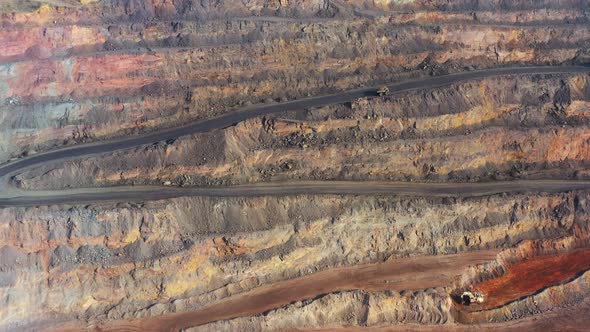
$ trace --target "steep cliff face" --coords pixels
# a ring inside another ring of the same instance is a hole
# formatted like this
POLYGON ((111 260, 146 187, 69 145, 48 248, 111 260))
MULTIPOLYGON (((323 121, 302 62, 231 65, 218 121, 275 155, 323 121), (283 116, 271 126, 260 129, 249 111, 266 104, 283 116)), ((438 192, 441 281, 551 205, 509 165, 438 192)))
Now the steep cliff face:
POLYGON ((535 64, 563 63, 577 59, 588 50, 587 5, 574 2, 553 2, 548 8, 538 9, 536 3, 506 4, 506 12, 496 13, 483 6, 481 14, 471 4, 416 3, 337 1, 152 1, 36 2, 36 11, 4 14, 0 19, 3 28, 0 32, 0 104, 3 160, 56 147, 148 131, 231 111, 242 104, 292 99, 308 95, 418 76, 458 71, 465 67, 480 68, 526 63, 535 64))
MULTIPOLYGON (((138 203, 121 202, 22 207, 0 207, 0 320, 0 329, 34 330, 251 331, 306 329, 453 331, 492 330, 553 330, 587 325, 590 302, 589 191, 577 190, 560 193, 537 192, 437 198, 388 195, 284 195, 248 197, 186 197, 138 203), (460 296, 466 291, 481 293, 485 301, 468 305, 460 296)), ((586 64, 590 58, 590 6, 583 0, 504 1, 382 0, 9 0, 0 2, 0 164, 62 147, 130 137, 237 112, 254 105, 271 105, 354 89, 502 67, 586 64)), ((58 196, 61 189, 145 185, 173 187, 211 187, 268 182, 312 180, 354 180, 452 183, 543 179, 590 180, 590 74, 575 72, 492 76, 380 96, 373 90, 367 98, 252 118, 214 130, 127 149, 31 166, 0 180, 1 194, 45 189, 58 196)))
POLYGON ((509 76, 462 83, 449 87, 433 89, 428 92, 418 91, 387 98, 361 99, 348 104, 325 107, 308 111, 303 114, 285 114, 247 121, 224 130, 201 134, 154 146, 51 165, 19 174, 14 182, 22 188, 53 189, 131 184, 161 184, 165 182, 181 186, 231 184, 298 179, 375 180, 468 181, 558 177, 584 179, 588 177, 588 130, 589 88, 587 75, 562 76, 556 75, 509 76))
MULTIPOLYGON (((363 303, 363 295, 371 298, 364 324, 375 325, 402 321, 435 324, 456 321, 451 291, 468 287, 482 288, 492 296, 496 286, 485 280, 511 277, 508 273, 524 259, 569 250, 583 245, 588 238, 587 196, 584 192, 559 195, 499 197, 459 200, 447 200, 295 196, 288 198, 214 199, 188 198, 134 205, 73 207, 15 208, 2 210, 2 259, 3 301, 7 304, 2 312, 2 321, 7 325, 33 326, 55 320, 81 319, 96 322, 138 317, 153 317, 172 312, 191 312, 227 297, 230 311, 234 302, 263 286, 270 287, 290 278, 296 282, 285 289, 321 282, 338 266, 351 267, 350 277, 337 279, 303 300, 313 301, 289 307, 250 323, 255 326, 275 316, 289 315, 282 327, 321 327, 328 323, 337 325, 358 324, 346 310, 363 303), (350 281, 356 265, 379 262, 386 269, 374 275, 359 267, 357 281, 350 281), (316 312, 310 308, 329 304, 344 295, 339 314, 332 316, 329 312, 316 312), (329 290, 362 290, 369 293, 353 292, 311 300, 329 290), (444 258, 455 253, 460 254, 450 261, 444 258), (547 239, 560 237, 564 240, 543 242, 547 239), (404 262, 402 257, 413 257, 413 262, 404 262), (418 305, 420 316, 410 308, 418 305), (476 269, 467 266, 486 263, 476 269), (353 282, 340 288, 338 283, 353 282), (417 271, 413 264, 422 265, 417 271)), ((588 260, 575 259, 567 275, 571 278, 590 267, 588 260)), ((528 295, 554 283, 541 280, 537 287, 524 293, 528 295)), ((276 297, 287 304, 291 301, 288 292, 276 297)), ((251 303, 252 314, 261 313, 256 304, 251 303)), ((578 257, 565 255, 563 261, 578 257)))

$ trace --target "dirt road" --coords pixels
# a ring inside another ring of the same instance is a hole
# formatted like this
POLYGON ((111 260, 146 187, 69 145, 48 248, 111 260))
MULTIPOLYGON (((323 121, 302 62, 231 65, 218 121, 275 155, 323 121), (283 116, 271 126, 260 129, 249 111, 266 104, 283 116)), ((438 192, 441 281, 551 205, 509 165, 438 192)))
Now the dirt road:
MULTIPOLYGON (((97 331, 175 331, 216 321, 260 314, 270 310, 282 307, 292 302, 315 298, 321 295, 341 291, 361 289, 366 290, 411 290, 445 286, 450 285, 455 277, 461 274, 468 266, 481 264, 494 260, 499 250, 489 250, 487 251, 475 251, 452 255, 440 256, 417 257, 391 260, 384 263, 361 265, 350 267, 332 269, 297 278, 263 286, 236 296, 230 297, 195 311, 134 320, 113 322, 93 327, 97 331)), ((68 329, 75 330, 87 327, 82 325, 74 326, 70 325, 68 329)), ((58 329, 63 331, 68 328, 63 326, 58 329)))
POLYGON ((405 182, 328 181, 273 182, 223 187, 190 187, 146 186, 126 186, 99 188, 86 188, 52 191, 33 191, 5 190, 0 193, 0 207, 19 206, 30 206, 64 204, 78 204, 98 202, 140 202, 148 200, 159 200, 179 197, 196 196, 223 197, 273 196, 317 194, 354 195, 388 195, 446 197, 483 196, 504 193, 544 192, 549 193, 590 189, 590 181, 544 180, 522 180, 518 181, 505 181, 474 183, 429 183, 405 182))

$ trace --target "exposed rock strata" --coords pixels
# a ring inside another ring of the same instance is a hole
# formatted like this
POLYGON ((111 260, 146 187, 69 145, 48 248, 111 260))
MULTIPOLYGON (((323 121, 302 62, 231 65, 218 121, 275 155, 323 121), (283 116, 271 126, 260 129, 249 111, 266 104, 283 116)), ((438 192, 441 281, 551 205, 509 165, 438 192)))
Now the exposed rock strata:
MULTIPOLYGON (((0 209, 0 329, 36 330, 96 329, 154 330, 187 328, 196 331, 323 329, 402 331, 457 331, 490 330, 582 330, 588 326, 590 283, 588 192, 576 191, 559 194, 498 195, 474 198, 412 198, 365 196, 306 195, 283 197, 219 198, 192 197, 142 203, 92 204, 0 209), (481 291, 486 299, 482 305, 464 306, 456 297, 465 290, 481 291)), ((503 66, 579 64, 590 62, 590 9, 586 0, 501 1, 285 0, 218 1, 214 0, 8 0, 0 2, 0 163, 59 147, 135 135, 227 113, 251 104, 271 103, 397 81, 503 66)), ((588 179, 590 175, 590 78, 588 74, 493 77, 431 89, 248 120, 232 127, 124 151, 27 169, 6 182, 26 190, 143 184, 182 186, 212 186, 285 180, 314 179, 478 182, 517 179, 588 179)))

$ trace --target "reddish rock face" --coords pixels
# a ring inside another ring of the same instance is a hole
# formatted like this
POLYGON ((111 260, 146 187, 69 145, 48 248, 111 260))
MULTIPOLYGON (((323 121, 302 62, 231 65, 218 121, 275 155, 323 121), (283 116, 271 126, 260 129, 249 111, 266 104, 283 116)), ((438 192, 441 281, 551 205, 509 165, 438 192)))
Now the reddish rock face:
POLYGON ((527 257, 522 260, 506 266, 506 272, 500 276, 472 286, 475 290, 483 294, 485 298, 484 302, 480 304, 475 304, 462 308, 469 311, 484 310, 498 308, 510 302, 525 298, 549 287, 561 284, 566 283, 590 270, 590 249, 580 249, 569 253, 554 255, 527 257))
POLYGON ((466 67, 481 68, 522 63, 535 64, 563 63, 580 57, 589 38, 585 16, 572 3, 554 4, 545 10, 525 10, 529 4, 511 4, 508 11, 497 13, 488 9, 473 15, 479 9, 469 4, 457 4, 454 12, 437 9, 440 4, 377 2, 372 5, 359 1, 338 4, 322 1, 257 1, 198 4, 193 1, 109 1, 88 2, 64 1, 6 5, 0 23, 4 27, 0 32, 0 107, 6 119, 1 125, 4 134, 0 160, 6 160, 24 153, 28 154, 59 146, 102 139, 166 127, 231 111, 244 103, 284 100, 382 82, 440 73, 459 71, 466 67), (75 133, 86 129, 87 136, 81 141, 75 133))
POLYGON ((394 180, 410 187, 414 182, 439 183, 468 183, 552 180, 565 182, 590 180, 590 70, 499 75, 378 95, 378 88, 389 84, 503 67, 551 66, 556 69, 588 64, 590 45, 590 10, 585 0, 448 1, 444 0, 241 0, 0 0, 0 164, 63 148, 113 142, 270 105, 282 108, 291 101, 371 87, 362 98, 255 117, 195 134, 74 159, 58 159, 23 168, 0 180, 0 329, 81 329, 249 331, 325 328, 450 331, 492 330, 553 328, 585 326, 590 282, 590 198, 588 190, 521 192, 494 195, 435 197, 404 197, 397 195, 293 195, 233 197, 192 196, 140 203, 103 201, 80 205, 73 195, 54 206, 17 207, 4 204, 5 195, 47 195, 59 198, 63 190, 76 188, 109 195, 123 187, 158 186, 155 190, 185 190, 271 182, 372 181, 377 186, 394 180), (461 306, 452 301, 456 291, 479 291, 486 297, 481 305, 461 306))

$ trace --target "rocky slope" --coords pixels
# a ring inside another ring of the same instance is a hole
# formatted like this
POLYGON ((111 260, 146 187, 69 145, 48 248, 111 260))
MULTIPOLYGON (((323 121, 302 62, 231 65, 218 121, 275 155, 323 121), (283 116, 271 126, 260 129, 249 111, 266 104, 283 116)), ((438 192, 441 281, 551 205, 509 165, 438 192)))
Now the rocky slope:
MULTIPOLYGON (((241 104, 268 102, 412 77, 477 68, 518 64, 547 64, 577 61, 587 53, 589 38, 587 6, 583 1, 552 2, 547 8, 525 2, 504 2, 505 11, 494 13, 492 2, 475 7, 467 2, 454 4, 451 8, 445 3, 413 3, 346 1, 201 1, 83 1, 63 1, 29 2, 39 8, 34 11, 18 11, 2 15, 0 38, 0 102, 2 141, 0 154, 3 160, 64 145, 134 134, 230 111, 241 104)), ((14 11, 9 2, 7 11, 14 11)))
MULTIPOLYGON (((405 199, 386 197, 301 196, 280 198, 220 199, 188 198, 134 205, 71 207, 10 208, 2 210, 2 298, 6 305, 1 313, 4 326, 37 328, 51 322, 78 320, 94 323, 140 317, 156 317, 143 323, 147 327, 160 321, 159 314, 196 311, 224 298, 232 302, 234 297, 283 280, 329 272, 335 267, 384 262, 395 268, 382 285, 359 281, 341 289, 351 291, 323 297, 323 290, 304 299, 305 303, 292 305, 253 320, 241 318, 223 323, 231 331, 242 324, 264 330, 268 320, 275 319, 286 327, 317 327, 345 325, 371 325, 408 322, 435 324, 458 322, 486 321, 481 312, 471 313, 458 307, 452 296, 457 290, 469 288, 481 289, 491 297, 496 290, 489 280, 509 278, 511 269, 524 260, 542 255, 561 253, 567 262, 569 251, 586 245, 589 236, 586 192, 568 194, 529 196, 498 196, 475 199, 405 199), (429 267, 427 260, 438 260, 455 253, 473 256, 476 260, 461 267, 459 259, 450 260, 456 266, 447 272, 448 280, 440 278, 442 265, 429 267), (413 257, 422 268, 406 268, 410 276, 424 273, 414 285, 396 286, 395 280, 404 280, 402 257, 413 257), (368 316, 352 316, 349 306, 362 305, 364 296, 369 297, 368 316), (332 300, 343 306, 338 314, 310 309, 319 305, 328 306, 332 300), (482 254, 492 248, 501 254, 482 254), (293 314, 286 322, 278 317, 293 314)), ((574 278, 572 287, 585 281, 574 277, 590 268, 590 262, 576 259, 576 264, 558 280, 542 281, 543 271, 531 274, 541 277, 535 288, 500 300, 498 306, 524 295, 524 300, 482 312, 499 322, 529 315, 528 306, 536 300, 528 297, 545 287, 574 278)), ((571 299, 564 295, 551 303, 558 307, 571 299)), ((290 300, 289 294, 284 292, 272 298, 290 300)), ((223 312, 230 314, 235 306, 223 305, 223 312)), ((586 291, 580 291, 574 298, 583 299, 586 291)))
MULTIPOLYGON (((587 190, 558 193, 503 194, 477 197, 412 197, 365 195, 296 195, 249 197, 185 197, 157 201, 0 208, 0 330, 275 331, 293 330, 472 331, 475 325, 485 330, 582 330, 587 325, 590 288, 590 194, 587 190), (484 303, 467 305, 460 299, 464 290, 483 294, 484 303)), ((529 1, 357 0, 27 0, 0 2, 0 163, 56 148, 141 134, 233 112, 252 104, 269 104, 361 87, 494 67, 581 64, 590 60, 590 8, 586 0, 529 1)), ((217 186, 287 180, 369 180, 373 181, 472 182, 523 179, 590 180, 590 75, 586 73, 505 75, 315 108, 250 119, 226 128, 101 155, 44 164, 23 170, 0 182, 2 194, 12 191, 149 184, 172 186, 217 186)))
POLYGON ((455 181, 501 180, 519 178, 588 178, 590 87, 588 74, 564 75, 504 76, 424 91, 418 91, 385 98, 363 99, 347 104, 250 120, 224 130, 192 136, 151 146, 78 160, 55 163, 19 174, 14 181, 19 187, 42 189, 137 184, 214 185, 302 179, 455 181))

